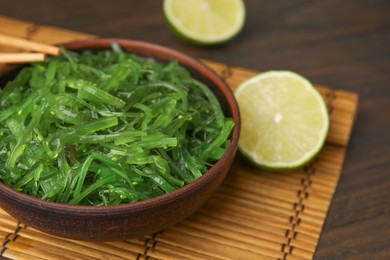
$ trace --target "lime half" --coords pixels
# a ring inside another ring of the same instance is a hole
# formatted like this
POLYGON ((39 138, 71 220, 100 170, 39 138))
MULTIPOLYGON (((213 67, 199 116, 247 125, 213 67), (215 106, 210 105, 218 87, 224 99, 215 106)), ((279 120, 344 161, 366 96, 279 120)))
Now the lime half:
POLYGON ((244 24, 245 16, 245 8, 243 0, 164 0, 163 5, 163 12, 168 23, 175 33, 181 37, 191 42, 199 44, 208 45, 222 43, 227 41, 239 33, 244 24))
POLYGON ((308 80, 297 74, 289 71, 269 71, 258 75, 240 84, 235 93, 241 111, 242 123, 241 135, 239 143, 239 150, 250 160, 261 168, 272 170, 285 170, 298 168, 306 164, 317 155, 323 146, 329 129, 329 118, 325 102, 321 96, 308 80))

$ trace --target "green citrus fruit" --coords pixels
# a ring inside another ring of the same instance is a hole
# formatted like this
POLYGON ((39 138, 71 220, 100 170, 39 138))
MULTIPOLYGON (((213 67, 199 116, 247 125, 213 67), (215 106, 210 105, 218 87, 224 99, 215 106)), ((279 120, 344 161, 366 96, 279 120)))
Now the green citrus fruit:
POLYGON ((222 43, 228 41, 240 32, 244 24, 245 16, 245 8, 243 0, 164 0, 163 5, 163 12, 168 23, 174 32, 181 37, 193 43, 204 45, 210 45, 222 43))
POLYGON ((269 71, 253 77, 239 85, 235 93, 241 111, 242 123, 241 135, 239 143, 239 150, 251 161, 261 168, 272 170, 286 170, 302 167, 314 158, 323 146, 329 129, 329 118, 325 102, 321 96, 308 80, 293 72, 287 71, 269 71))

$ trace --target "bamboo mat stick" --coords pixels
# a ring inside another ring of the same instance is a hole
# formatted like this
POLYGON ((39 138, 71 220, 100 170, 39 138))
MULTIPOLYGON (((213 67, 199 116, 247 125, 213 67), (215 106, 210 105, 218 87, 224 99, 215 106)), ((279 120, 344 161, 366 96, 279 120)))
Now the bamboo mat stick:
POLYGON ((220 229, 231 233, 237 238, 243 234, 248 237, 249 243, 262 244, 262 246, 266 246, 266 243, 262 242, 265 241, 271 243, 272 247, 279 249, 279 247, 274 247, 275 243, 278 245, 285 242, 285 238, 284 233, 281 232, 279 235, 269 232, 263 231, 257 227, 257 225, 250 226, 248 225, 243 225, 234 221, 225 220, 223 221, 209 221, 214 220, 213 216, 209 216, 200 214, 197 214, 182 223, 184 225, 197 228, 202 229, 215 233, 220 229), (237 236, 234 234, 239 234, 237 236), (215 232, 212 231, 215 230, 215 232))
POLYGON ((11 248, 7 248, 6 253, 7 254, 4 254, 5 259, 10 259, 27 260, 41 260, 45 258, 41 257, 37 257, 32 255, 28 253, 23 253, 27 251, 23 250, 24 251, 16 250, 15 250, 11 248))
POLYGON ((215 260, 215 258, 204 254, 201 252, 195 252, 175 247, 165 243, 161 241, 159 241, 157 245, 151 250, 148 251, 148 256, 155 257, 161 259, 182 259, 197 260, 201 259, 206 260, 215 260))
MULTIPOLYGON (((211 244, 224 244, 229 245, 238 249, 238 250, 251 251, 256 253, 260 255, 268 256, 278 258, 280 255, 280 244, 277 242, 259 239, 247 234, 242 233, 211 226, 207 225, 203 225, 199 222, 194 224, 197 226, 190 226, 186 225, 188 222, 182 224, 182 226, 178 226, 177 232, 183 232, 183 234, 193 237, 201 238, 209 240, 211 244), (203 230, 207 230, 207 233, 203 232, 203 230)), ((227 260, 228 255, 224 256, 227 260)))
POLYGON ((282 257, 282 253, 264 249, 256 249, 256 247, 248 245, 238 240, 232 240, 221 238, 211 234, 207 237, 202 236, 202 234, 193 230, 189 234, 188 229, 180 230, 182 229, 171 229, 164 232, 164 236, 158 237, 159 241, 163 241, 168 244, 181 248, 188 249, 192 251, 199 252, 217 258, 228 259, 233 257, 239 257, 242 259, 260 259, 268 257, 278 258, 282 257), (261 250, 263 253, 255 252, 261 250), (186 244, 182 242, 186 240, 186 244), (255 250, 248 250, 249 248, 255 250))

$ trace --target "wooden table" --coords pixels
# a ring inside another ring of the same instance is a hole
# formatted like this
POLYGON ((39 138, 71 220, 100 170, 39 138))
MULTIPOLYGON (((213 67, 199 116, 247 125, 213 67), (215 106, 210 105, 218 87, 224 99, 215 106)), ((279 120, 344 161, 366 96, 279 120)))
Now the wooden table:
POLYGON ((208 48, 201 48, 189 45, 176 39, 167 28, 161 10, 161 2, 154 0, 127 0, 105 1, 101 0, 65 1, 38 0, 32 1, 9 0, 2 0, 0 6, 0 15, 21 19, 41 24, 51 25, 100 36, 130 38, 162 44, 201 58, 259 71, 274 70, 292 70, 304 75, 316 83, 358 93, 360 98, 357 116, 340 181, 315 254, 315 259, 390 259, 390 85, 390 2, 386 0, 364 1, 365 0, 325 1, 284 0, 273 1, 246 0, 247 16, 245 27, 238 37, 224 45, 208 48))

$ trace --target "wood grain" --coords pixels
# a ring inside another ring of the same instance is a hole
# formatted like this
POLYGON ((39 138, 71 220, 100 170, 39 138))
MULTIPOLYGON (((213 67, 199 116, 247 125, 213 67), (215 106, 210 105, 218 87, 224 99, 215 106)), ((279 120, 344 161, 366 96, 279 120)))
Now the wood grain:
MULTIPOLYGON (((253 71, 262 71, 274 69, 287 69, 296 71, 317 83, 359 93, 359 107, 340 181, 316 250, 315 259, 386 259, 390 258, 390 233, 389 223, 390 213, 390 179, 387 175, 390 171, 390 142, 389 127, 390 93, 388 89, 390 61, 390 2, 386 0, 367 1, 363 0, 328 1, 284 0, 271 2, 258 0, 246 0, 247 18, 245 28, 239 36, 227 44, 211 48, 198 48, 177 40, 166 27, 161 11, 161 1, 145 0, 141 4, 135 0, 118 0, 114 3, 101 0, 67 1, 38 0, 34 1, 2 0, 0 14, 30 21, 39 24, 46 24, 106 37, 122 37, 150 41, 168 46, 198 57, 204 58, 233 66, 249 68, 253 71)), ((314 185, 308 189, 321 187, 321 192, 316 192, 316 200, 324 204, 332 189, 328 186, 333 177, 327 177, 320 180, 313 175, 314 185)), ((14 33, 28 31, 31 36, 36 33, 36 26, 17 24, 22 30, 10 30, 14 33)), ((283 227, 283 223, 266 223, 277 230, 283 227)), ((332 170, 328 163, 322 163, 328 172, 332 170)), ((165 249, 165 256, 170 256, 170 249, 165 249)), ((187 252, 180 251, 184 258, 187 252)))

